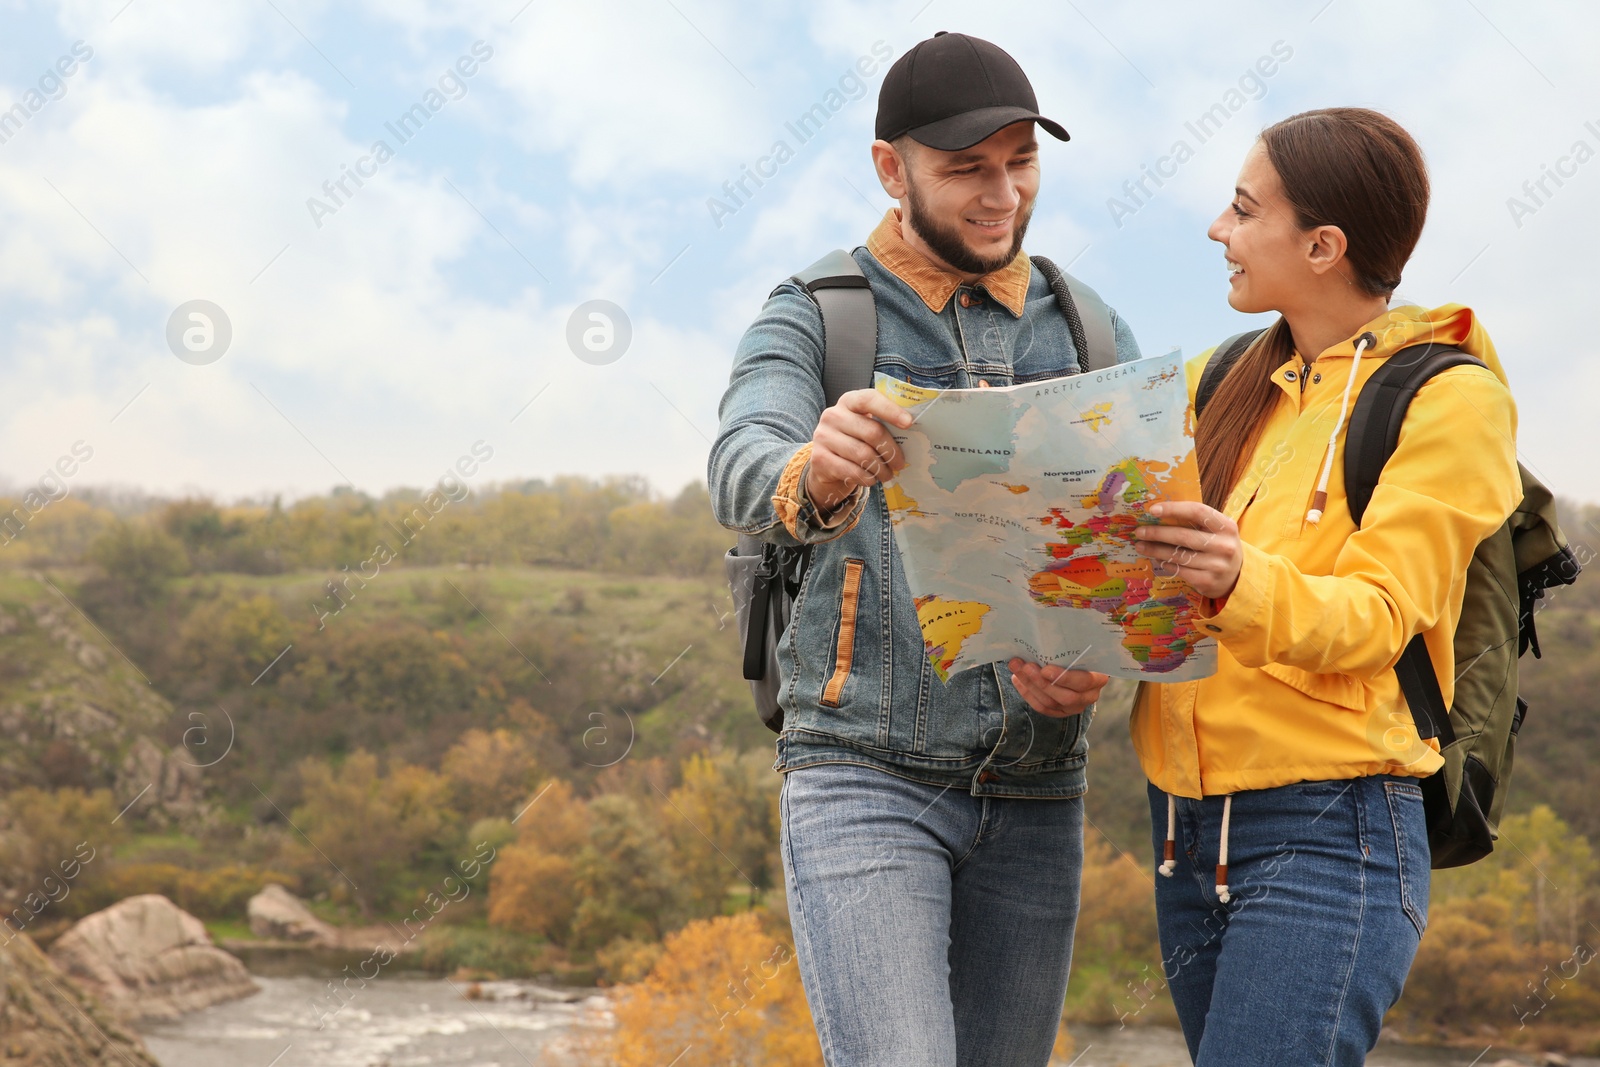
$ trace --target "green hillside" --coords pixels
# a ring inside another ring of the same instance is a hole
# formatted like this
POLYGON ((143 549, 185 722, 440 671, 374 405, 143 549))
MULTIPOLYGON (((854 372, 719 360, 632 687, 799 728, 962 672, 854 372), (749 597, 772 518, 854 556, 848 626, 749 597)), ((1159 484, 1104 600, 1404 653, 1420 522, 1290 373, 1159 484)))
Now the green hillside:
MULTIPOLYGON (((755 909, 783 928, 771 735, 757 720, 739 670, 738 640, 719 558, 730 537, 711 522, 703 488, 661 500, 635 482, 510 485, 425 512, 406 493, 220 507, 206 501, 71 499, 51 504, 0 557, 0 903, 46 938, 77 916, 136 892, 162 891, 230 937, 243 933, 244 903, 266 880, 284 881, 335 922, 401 921, 452 871, 472 890, 419 940, 426 965, 486 974, 552 973, 574 981, 639 978, 659 955, 661 938, 695 919, 755 909), (44 902, 37 888, 84 841, 96 852, 66 896, 44 902), (469 873, 463 858, 499 856, 469 873)), ((1592 695, 1600 690, 1600 584, 1592 576, 1552 595, 1537 616, 1544 659, 1525 658, 1523 692, 1530 704, 1509 801, 1516 848, 1434 883, 1438 918, 1395 1024, 1414 1037, 1453 1039, 1459 1018, 1488 1018, 1507 1041, 1524 1039, 1500 1017, 1541 964, 1568 955, 1579 924, 1600 918, 1593 886, 1600 815, 1583 800, 1600 741, 1592 695), (1503 962, 1481 981, 1463 982, 1456 950, 1503 962)), ((1116 682, 1103 695, 1091 739, 1086 909, 1068 1018, 1109 1023, 1133 1008, 1123 993, 1159 967, 1151 910, 1146 788, 1126 732, 1133 685, 1116 682)), ((1600 999, 1588 978, 1541 1017, 1537 1040, 1575 1050, 1599 1047, 1589 1022, 1600 999)), ((1585 561, 1600 538, 1600 510, 1567 508, 1566 528, 1585 561)))

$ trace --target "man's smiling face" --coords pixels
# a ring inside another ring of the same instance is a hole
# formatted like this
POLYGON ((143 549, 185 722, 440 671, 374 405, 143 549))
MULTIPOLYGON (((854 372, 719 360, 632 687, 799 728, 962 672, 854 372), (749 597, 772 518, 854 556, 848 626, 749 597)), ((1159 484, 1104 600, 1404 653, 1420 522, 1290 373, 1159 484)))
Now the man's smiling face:
POLYGON ((895 160, 880 159, 880 176, 889 194, 901 200, 905 240, 924 255, 971 279, 1007 266, 1020 251, 1039 185, 1038 146, 1033 122, 1021 122, 1003 128, 972 147, 957 151, 938 150, 900 138, 896 143, 895 160))

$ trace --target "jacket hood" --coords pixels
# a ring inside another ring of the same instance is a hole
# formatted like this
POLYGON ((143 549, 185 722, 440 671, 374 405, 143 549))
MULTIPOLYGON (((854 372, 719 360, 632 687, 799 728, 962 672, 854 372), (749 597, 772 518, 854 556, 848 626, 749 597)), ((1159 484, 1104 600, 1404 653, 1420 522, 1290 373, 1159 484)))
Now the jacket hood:
POLYGON ((1429 310, 1416 305, 1397 306, 1365 324, 1357 334, 1322 353, 1318 361, 1353 357, 1356 342, 1362 333, 1372 332, 1377 344, 1363 353, 1363 359, 1384 358, 1406 347, 1430 342, 1453 345, 1482 361, 1502 383, 1509 385, 1492 340, 1470 307, 1451 303, 1429 310))

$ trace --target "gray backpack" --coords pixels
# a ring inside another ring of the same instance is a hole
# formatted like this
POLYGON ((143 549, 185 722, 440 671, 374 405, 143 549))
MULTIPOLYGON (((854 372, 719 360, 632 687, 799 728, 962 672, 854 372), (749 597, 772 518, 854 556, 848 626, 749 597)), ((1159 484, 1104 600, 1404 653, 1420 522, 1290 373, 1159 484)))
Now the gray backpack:
MULTIPOLYGON (((784 547, 742 533, 724 559, 742 641, 744 677, 749 681, 760 719, 776 733, 783 729, 783 712, 778 700, 780 679, 776 651, 809 563, 812 546, 784 547)), ((824 350, 823 384, 827 407, 834 405, 844 392, 871 386, 877 347, 877 318, 871 286, 849 251, 835 250, 792 278, 817 302, 823 318, 824 350)), ((1110 312, 1099 296, 1044 257, 1034 256, 1032 262, 1047 280, 1068 323, 1082 371, 1113 366, 1118 360, 1110 312)))

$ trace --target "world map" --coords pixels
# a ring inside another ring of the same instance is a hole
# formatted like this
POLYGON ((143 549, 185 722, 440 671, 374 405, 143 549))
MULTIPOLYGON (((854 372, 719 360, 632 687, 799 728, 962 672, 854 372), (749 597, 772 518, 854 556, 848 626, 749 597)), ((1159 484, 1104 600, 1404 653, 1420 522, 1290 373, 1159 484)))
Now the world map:
POLYGON ((912 428, 894 431, 908 465, 882 489, 902 565, 916 608, 929 664, 942 683, 958 671, 1011 657, 1148 680, 1185 681, 1215 673, 1216 643, 1192 622, 1199 595, 1182 579, 1156 573, 1152 561, 1135 552, 1134 528, 1159 523, 1147 510, 1157 500, 1200 500, 1191 412, 1181 355, 1176 351, 1098 371, 1002 388, 937 391, 878 374, 874 386, 916 416, 912 428))

